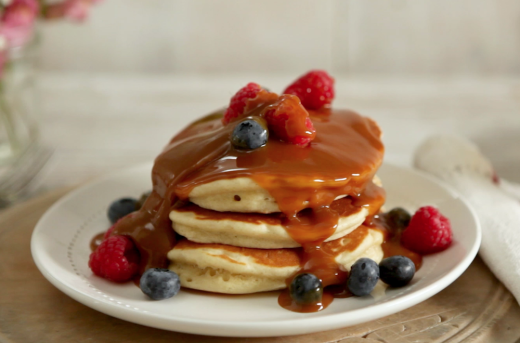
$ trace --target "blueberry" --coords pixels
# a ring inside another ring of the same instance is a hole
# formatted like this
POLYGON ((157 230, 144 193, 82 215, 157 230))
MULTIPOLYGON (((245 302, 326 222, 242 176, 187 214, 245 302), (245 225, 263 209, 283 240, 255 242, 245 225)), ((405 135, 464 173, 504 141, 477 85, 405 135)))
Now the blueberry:
POLYGON ((234 147, 238 149, 249 150, 253 150, 259 148, 263 146, 267 143, 269 132, 265 120, 261 118, 254 118, 245 120, 236 125, 232 133, 231 137, 231 141, 234 147))
POLYGON ((402 256, 393 256, 387 258, 382 261, 379 266, 380 270, 380 276, 382 281, 389 285, 393 287, 401 287, 407 285, 411 281, 414 276, 415 272, 415 265, 412 260, 406 257, 402 256))
POLYGON ((115 201, 110 205, 108 210, 107 215, 111 223, 113 224, 123 217, 133 212, 137 209, 137 200, 132 198, 123 198, 115 201))
POLYGON ((174 272, 167 269, 155 268, 150 268, 143 274, 140 280, 140 289, 153 300, 161 300, 173 297, 179 292, 181 286, 179 276, 174 272))
POLYGON ((409 212, 402 208, 395 208, 391 210, 391 211, 387 213, 387 217, 391 226, 397 229, 404 229, 408 226, 411 219, 411 216, 409 212))
POLYGON ((360 258, 353 264, 350 273, 347 283, 347 287, 354 295, 358 296, 362 296, 370 294, 376 285, 378 281, 379 277, 379 268, 378 264, 374 261, 368 258, 360 258))
POLYGON ((322 284, 320 279, 313 274, 309 273, 303 273, 294 277, 289 287, 290 295, 295 302, 299 304, 312 304, 321 301, 323 293, 323 289, 322 284))

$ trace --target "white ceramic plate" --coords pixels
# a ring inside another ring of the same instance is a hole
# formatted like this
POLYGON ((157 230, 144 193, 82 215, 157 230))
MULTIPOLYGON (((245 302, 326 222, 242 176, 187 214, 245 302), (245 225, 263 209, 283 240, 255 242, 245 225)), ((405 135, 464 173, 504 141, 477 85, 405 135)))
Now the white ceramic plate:
POLYGON ((359 298, 336 299, 326 310, 317 313, 303 314, 287 311, 277 304, 277 292, 250 295, 232 296, 183 291, 171 299, 160 301, 151 301, 132 283, 122 285, 114 284, 94 276, 88 268, 89 242, 94 235, 107 229, 110 225, 106 215, 106 207, 115 199, 125 196, 137 196, 151 188, 150 177, 151 164, 110 175, 74 191, 55 203, 40 220, 34 231, 31 243, 32 255, 39 269, 50 282, 66 294, 89 307, 118 318, 140 324, 163 329, 197 334, 227 336, 275 336, 301 334, 334 329, 353 325, 383 317, 410 307, 434 295, 446 287, 465 271, 477 253, 481 238, 479 224, 474 214, 465 201, 456 194, 432 179, 414 171, 386 164, 378 174, 382 179, 388 196, 386 208, 401 206, 412 211, 423 205, 436 205, 451 221, 454 234, 454 244, 444 252, 425 257, 423 266, 408 286, 403 288, 382 290, 378 295, 359 298))

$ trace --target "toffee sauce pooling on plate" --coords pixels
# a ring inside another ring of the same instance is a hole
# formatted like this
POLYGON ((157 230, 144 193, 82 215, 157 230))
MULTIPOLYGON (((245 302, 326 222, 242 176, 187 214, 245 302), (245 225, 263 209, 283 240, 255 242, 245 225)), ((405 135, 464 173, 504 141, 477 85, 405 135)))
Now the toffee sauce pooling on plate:
MULTIPOLYGON (((274 197, 283 215, 283 224, 290 236, 303 246, 301 272, 311 272, 321 278, 324 286, 346 283, 347 273, 339 269, 333 257, 321 249, 321 244, 335 232, 340 211, 331 205, 337 197, 348 195, 351 200, 349 206, 367 206, 371 216, 377 214, 385 198, 384 190, 371 182, 382 161, 384 148, 380 138, 380 129, 373 121, 348 110, 333 110, 325 108, 318 111, 308 111, 316 129, 316 137, 308 147, 301 147, 283 142, 271 135, 266 146, 252 151, 237 151, 230 143, 230 135, 237 122, 223 126, 220 119, 223 111, 212 114, 192 124, 176 136, 156 159, 152 171, 153 191, 138 212, 121 220, 114 229, 112 235, 126 235, 134 241, 141 257, 140 272, 153 267, 167 268, 168 264, 167 253, 175 246, 176 238, 169 219, 169 213, 173 207, 187 202, 192 189, 198 185, 226 178, 250 177, 274 197)), ((275 100, 266 95, 264 102, 259 101, 247 115, 252 116, 261 115, 275 100)), ((310 309, 314 311, 326 307, 334 292, 326 292, 322 304, 310 309)), ((281 304, 287 308, 298 311, 310 310, 295 306, 281 304)))
POLYGON ((382 231, 385 237, 382 247, 384 255, 384 258, 399 255, 407 257, 414 262, 416 271, 420 269, 422 265, 423 259, 421 255, 410 250, 401 245, 400 241, 402 232, 405 229, 396 227, 388 220, 386 213, 379 213, 375 215, 367 217, 364 224, 368 227, 382 231))

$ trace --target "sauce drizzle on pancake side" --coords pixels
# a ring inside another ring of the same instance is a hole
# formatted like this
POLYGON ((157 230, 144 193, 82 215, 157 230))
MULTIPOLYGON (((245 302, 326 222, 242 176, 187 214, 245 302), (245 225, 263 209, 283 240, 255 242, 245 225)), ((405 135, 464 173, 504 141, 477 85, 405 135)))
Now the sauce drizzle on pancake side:
MULTIPOLYGON (((280 225, 286 216, 279 212, 266 214, 260 213, 225 212, 220 212, 203 208, 193 203, 187 203, 175 208, 175 211, 180 212, 189 212, 194 214, 197 219, 202 220, 229 220, 248 223, 257 224, 263 223, 273 225, 280 225)), ((335 200, 334 200, 330 207, 337 212, 340 217, 347 217, 360 211, 361 207, 357 204, 360 202, 349 196, 335 200)), ((297 214, 301 219, 312 215, 312 209, 304 209, 297 214)))
MULTIPOLYGON (((156 159, 152 171, 153 191, 138 212, 119 221, 111 235, 126 235, 133 240, 141 256, 140 273, 151 267, 167 268, 168 264, 166 254, 176 245, 176 237, 169 219, 169 213, 174 206, 187 203, 191 190, 196 186, 218 180, 242 177, 250 177, 274 197, 282 213, 282 223, 291 237, 302 245, 301 272, 314 272, 322 281, 324 286, 344 284, 348 274, 339 268, 332 255, 321 249, 322 243, 335 232, 340 212, 345 210, 333 205, 334 199, 348 194, 350 201, 343 206, 367 207, 371 216, 376 215, 384 202, 385 194, 383 189, 373 184, 372 180, 383 159, 384 148, 380 138, 380 129, 372 120, 347 110, 333 110, 325 108, 317 111, 308 111, 316 129, 316 137, 308 147, 302 147, 282 142, 272 135, 266 146, 252 151, 238 151, 230 144, 230 135, 236 123, 223 126, 220 119, 223 111, 212 114, 190 125, 176 136, 156 159)), ((282 294, 280 302, 284 307, 297 311, 319 310, 325 307, 335 292, 325 292, 323 303, 310 309, 283 303, 282 299, 287 296, 282 294)), ((251 116, 260 115, 274 101, 267 98, 247 114, 251 116)))

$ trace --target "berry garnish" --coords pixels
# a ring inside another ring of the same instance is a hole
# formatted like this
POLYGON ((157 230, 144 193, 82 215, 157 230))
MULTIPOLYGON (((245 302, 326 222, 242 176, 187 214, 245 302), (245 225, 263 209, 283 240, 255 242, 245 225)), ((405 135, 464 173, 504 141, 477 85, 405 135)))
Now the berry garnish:
POLYGON ((179 292, 181 285, 179 277, 176 273, 167 269, 157 268, 150 268, 143 273, 140 280, 140 289, 153 300, 161 300, 173 297, 179 292))
POLYGON ((309 273, 303 273, 294 277, 289 287, 290 295, 294 302, 302 305, 309 304, 313 304, 321 301, 323 293, 323 289, 321 280, 313 274, 309 273))
POLYGON ((299 98, 293 95, 282 95, 276 104, 270 105, 274 107, 267 110, 264 117, 267 121, 270 131, 284 141, 290 143, 301 146, 306 146, 315 138, 316 132, 308 113, 301 104, 299 98))
POLYGON ((426 206, 420 208, 413 216, 408 226, 403 232, 401 238, 401 243, 407 248, 415 252, 422 254, 428 254, 442 251, 449 247, 452 241, 452 236, 451 225, 448 219, 441 214, 438 209, 431 206, 426 206))
POLYGON ((411 219, 411 216, 409 212, 402 208, 395 208, 388 212, 387 215, 388 223, 393 227, 391 228, 400 229, 404 229, 408 226, 411 219))
POLYGON ((249 150, 253 150, 264 146, 267 142, 269 134, 266 121, 262 118, 257 117, 245 120, 237 124, 231 135, 231 141, 234 147, 238 149, 249 150))
POLYGON ((262 89, 262 87, 255 83, 249 83, 242 88, 231 98, 230 103, 222 119, 223 124, 226 125, 231 122, 239 118, 244 114, 244 110, 246 106, 249 99, 254 99, 262 89))
POLYGON ((296 95, 300 99, 303 106, 307 109, 316 110, 331 103, 334 97, 334 80, 327 72, 320 70, 313 70, 304 75, 299 78, 286 88, 283 94, 291 94, 296 95))
POLYGON ((132 198, 121 198, 111 203, 107 211, 107 215, 111 223, 113 224, 123 217, 137 210, 137 200, 132 198))
POLYGON ((89 266, 94 274, 114 282, 122 282, 129 281, 136 273, 138 269, 139 258, 139 254, 131 240, 124 236, 116 236, 109 237, 103 241, 95 251, 91 253, 89 261, 89 266))
POLYGON ((374 261, 368 258, 360 258, 352 265, 348 280, 347 281, 347 286, 350 292, 357 296, 362 296, 370 294, 376 285, 379 278, 379 268, 378 264, 374 261))
POLYGON ((383 259, 379 265, 380 275, 381 280, 390 286, 395 287, 401 287, 407 285, 411 281, 414 276, 416 270, 415 265, 412 260, 404 256, 393 256, 383 259))

